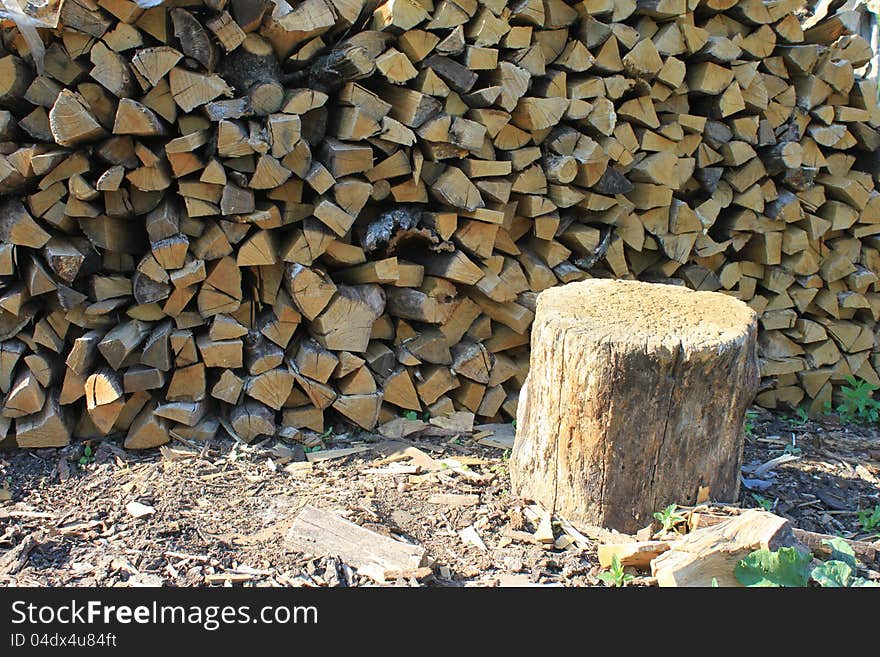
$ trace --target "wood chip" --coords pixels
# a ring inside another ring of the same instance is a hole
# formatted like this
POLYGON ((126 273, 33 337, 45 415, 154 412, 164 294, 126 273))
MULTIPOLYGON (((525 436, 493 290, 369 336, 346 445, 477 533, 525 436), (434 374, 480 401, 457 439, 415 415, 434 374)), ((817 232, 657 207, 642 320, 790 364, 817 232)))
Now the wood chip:
POLYGON ((480 500, 479 495, 463 494, 437 494, 431 496, 428 501, 429 503, 450 506, 475 506, 479 504, 480 500))
POLYGON ((343 448, 339 449, 323 450, 305 453, 307 460, 312 463, 343 458, 353 455, 370 451, 372 447, 366 446, 361 447, 343 448))
POLYGON ((461 539, 465 544, 474 546, 475 547, 482 551, 487 551, 487 547, 473 525, 471 525, 466 528, 458 532, 461 539))
POLYGON ((491 424, 487 425, 479 425, 474 428, 480 432, 474 437, 481 436, 476 440, 479 444, 490 447, 507 450, 513 448, 515 436, 515 428, 510 424, 491 424))
POLYGON ((0 557, 0 574, 7 575, 13 575, 17 573, 26 565, 31 551, 39 544, 33 534, 29 534, 20 541, 20 543, 9 550, 0 557))
POLYGON ((137 502, 131 502, 126 505, 126 510, 128 514, 137 519, 147 517, 153 515, 156 511, 154 507, 137 502))
POLYGON ((284 472, 293 476, 304 476, 311 473, 314 469, 311 462, 294 462, 286 465, 283 469, 284 472))

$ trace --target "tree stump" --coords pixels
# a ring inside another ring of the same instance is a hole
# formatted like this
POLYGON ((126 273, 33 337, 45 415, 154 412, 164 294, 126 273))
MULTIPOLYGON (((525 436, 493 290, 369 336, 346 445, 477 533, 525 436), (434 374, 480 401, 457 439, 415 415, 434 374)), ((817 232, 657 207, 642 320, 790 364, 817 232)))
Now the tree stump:
POLYGON ((744 438, 743 417, 757 390, 756 315, 746 304, 729 296, 669 285, 594 279, 547 290, 539 296, 532 334, 530 372, 519 398, 516 439, 510 464, 513 493, 538 502, 568 519, 630 532, 651 523, 653 512, 671 503, 694 504, 701 487, 715 500, 733 500, 737 496, 744 438))

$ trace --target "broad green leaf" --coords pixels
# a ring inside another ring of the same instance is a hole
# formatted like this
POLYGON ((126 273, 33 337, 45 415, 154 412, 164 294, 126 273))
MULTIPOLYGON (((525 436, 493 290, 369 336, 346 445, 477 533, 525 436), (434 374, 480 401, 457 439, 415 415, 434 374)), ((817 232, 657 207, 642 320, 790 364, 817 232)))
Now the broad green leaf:
POLYGON ((814 569, 811 574, 812 579, 818 583, 823 587, 845 587, 849 586, 852 579, 853 570, 848 564, 842 561, 834 560, 829 560, 814 569))
POLYGON ((812 555, 803 553, 794 548, 784 547, 772 552, 765 549, 753 551, 736 566, 734 574, 740 583, 749 587, 805 587, 809 580, 809 566, 812 555))
POLYGON ((880 588, 880 582, 876 581, 869 580, 862 578, 857 578, 852 582, 851 587, 875 587, 880 588))
POLYGON ((839 537, 835 537, 828 539, 823 539, 822 543, 831 547, 832 551, 830 559, 842 562, 850 566, 853 570, 857 568, 857 563, 854 551, 847 541, 839 537))
POLYGON ((609 586, 616 586, 615 576, 610 572, 606 571, 598 574, 597 578, 605 584, 609 586))
POLYGON ((409 420, 417 420, 418 418, 418 414, 414 411, 408 411, 404 413, 404 417, 409 420))

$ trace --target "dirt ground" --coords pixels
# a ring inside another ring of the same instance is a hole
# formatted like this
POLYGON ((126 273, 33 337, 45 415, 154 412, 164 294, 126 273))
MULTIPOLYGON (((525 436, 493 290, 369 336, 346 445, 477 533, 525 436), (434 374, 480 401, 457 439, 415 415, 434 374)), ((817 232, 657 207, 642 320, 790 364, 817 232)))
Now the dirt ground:
MULTIPOLYGON (((488 431, 473 434, 391 442, 382 437, 355 432, 325 438, 323 448, 306 454, 302 447, 273 440, 251 446, 218 439, 204 445, 173 444, 147 453, 127 452, 111 440, 53 450, 5 452, 0 458, 0 585, 39 586, 344 586, 375 585, 374 581, 334 557, 316 557, 285 549, 284 536, 298 512, 306 503, 330 510, 366 528, 424 546, 435 564, 431 570, 389 584, 416 586, 601 586, 595 545, 608 534, 596 528, 576 526, 591 539, 587 545, 571 543, 556 522, 556 543, 543 543, 534 536, 539 519, 524 502, 510 496, 506 449, 481 445, 488 431), (355 453, 339 455, 338 449, 355 449, 355 453)), ((743 473, 745 483, 737 507, 765 507, 807 530, 880 543, 880 526, 870 533, 863 532, 856 512, 880 504, 880 435, 874 427, 842 426, 829 419, 801 424, 798 420, 756 409, 750 415, 743 473)), ((509 440, 513 428, 498 427, 494 438, 509 440)), ((647 585, 654 582, 643 572, 633 583, 647 585)))

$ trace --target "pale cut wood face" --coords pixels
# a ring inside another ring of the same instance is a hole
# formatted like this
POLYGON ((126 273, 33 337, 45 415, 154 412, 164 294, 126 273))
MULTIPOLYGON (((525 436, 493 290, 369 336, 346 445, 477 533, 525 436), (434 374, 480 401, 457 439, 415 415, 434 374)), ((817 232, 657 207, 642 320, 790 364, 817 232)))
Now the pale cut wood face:
POLYGON ((755 331, 756 315, 745 303, 730 296, 717 293, 693 291, 683 286, 629 281, 594 279, 547 290, 538 297, 537 313, 543 313, 546 321, 563 330, 571 330, 583 334, 590 334, 601 340, 641 343, 667 349, 683 349, 695 355, 701 352, 711 353, 723 350, 728 344, 741 342, 744 336, 755 331))

